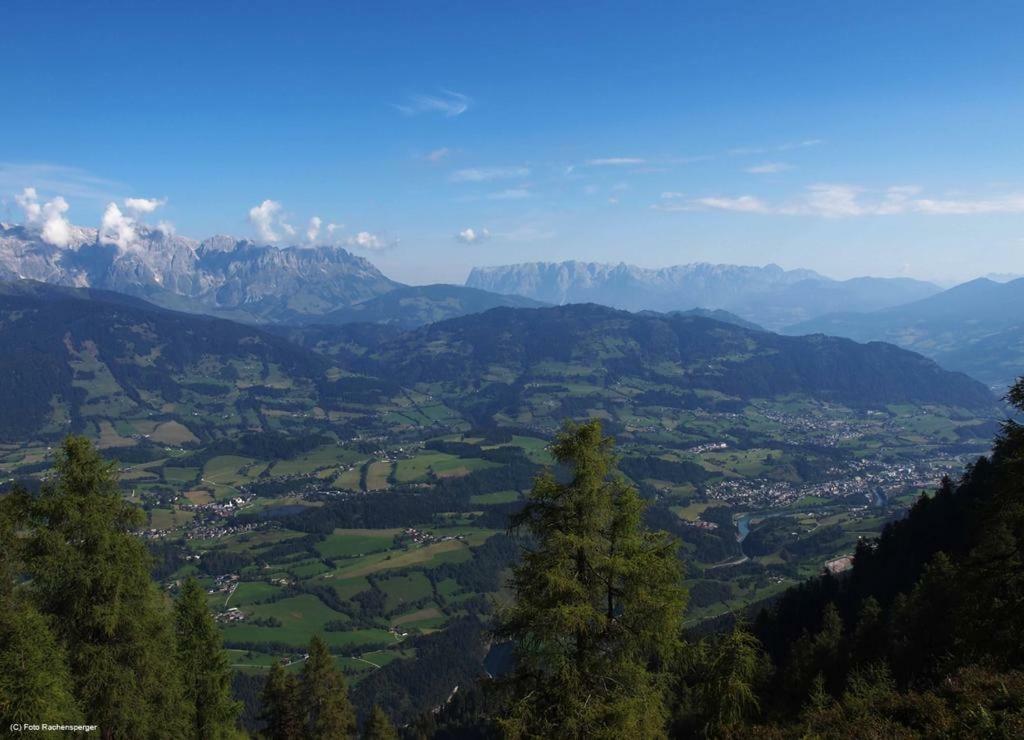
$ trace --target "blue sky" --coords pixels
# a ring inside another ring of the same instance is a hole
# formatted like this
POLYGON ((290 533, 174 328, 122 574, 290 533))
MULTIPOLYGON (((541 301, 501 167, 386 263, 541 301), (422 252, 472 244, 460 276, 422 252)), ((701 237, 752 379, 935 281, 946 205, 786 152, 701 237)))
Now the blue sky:
POLYGON ((72 222, 98 226, 107 202, 133 197, 161 200, 159 208, 138 218, 171 222, 180 233, 200 238, 217 232, 303 244, 313 216, 321 220, 315 241, 347 245, 401 281, 463 281, 470 266, 536 260, 583 259, 657 266, 699 261, 810 267, 832 276, 907 275, 950 282, 990 272, 1024 273, 1024 46, 1019 42, 1024 10, 1020 3, 866 2, 487 3, 55 2, 12 0, 4 4, 0 88, 0 216, 21 221, 16 194, 35 186, 41 201, 63 196, 72 222))

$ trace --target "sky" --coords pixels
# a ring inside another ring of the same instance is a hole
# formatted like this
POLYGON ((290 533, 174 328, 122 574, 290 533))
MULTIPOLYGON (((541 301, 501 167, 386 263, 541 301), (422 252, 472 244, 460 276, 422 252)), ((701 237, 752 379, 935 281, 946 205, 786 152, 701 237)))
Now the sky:
POLYGON ((367 257, 391 277, 410 283, 462 282, 472 266, 573 259, 657 267, 698 261, 811 268, 830 276, 911 276, 949 284, 987 273, 1024 273, 1024 4, 1017 2, 592 2, 117 2, 6 0, 0 46, 0 219, 21 222, 27 209, 97 227, 113 201, 119 212, 199 239, 222 232, 282 246, 331 243, 367 257))

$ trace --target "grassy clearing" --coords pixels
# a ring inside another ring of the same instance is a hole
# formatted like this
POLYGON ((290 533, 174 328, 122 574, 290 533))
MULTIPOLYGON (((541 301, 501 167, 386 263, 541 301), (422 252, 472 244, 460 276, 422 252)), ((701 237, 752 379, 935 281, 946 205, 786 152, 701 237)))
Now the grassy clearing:
POLYGON ((407 575, 397 576, 382 580, 378 584, 379 588, 388 596, 384 608, 389 611, 397 608, 403 604, 431 596, 433 592, 433 588, 428 578, 421 573, 415 572, 407 575))
POLYGON ((392 625, 399 626, 427 628, 434 628, 439 627, 447 619, 437 607, 428 607, 410 613, 399 616, 392 621, 392 625))
POLYGON ((428 563, 457 562, 470 556, 469 548, 461 542, 453 540, 428 545, 397 554, 380 554, 370 555, 366 559, 374 562, 364 562, 336 571, 339 577, 349 578, 368 575, 383 571, 404 568, 428 563))
POLYGON ((280 587, 265 582, 255 581, 246 581, 239 584, 226 603, 231 606, 240 607, 275 596, 283 591, 280 587))
POLYGON ((353 531, 337 530, 333 534, 316 546, 317 551, 325 558, 329 559, 347 557, 355 557, 370 553, 377 552, 389 549, 393 543, 394 534, 390 534, 391 530, 379 530, 385 534, 357 534, 353 531))
POLYGON ((484 505, 490 505, 510 503, 516 501, 520 498, 519 492, 511 490, 490 493, 471 496, 470 503, 484 505))
POLYGON ((177 421, 168 421, 160 424, 155 428, 151 434, 150 439, 155 442, 170 445, 178 445, 199 442, 198 438, 186 427, 177 421))

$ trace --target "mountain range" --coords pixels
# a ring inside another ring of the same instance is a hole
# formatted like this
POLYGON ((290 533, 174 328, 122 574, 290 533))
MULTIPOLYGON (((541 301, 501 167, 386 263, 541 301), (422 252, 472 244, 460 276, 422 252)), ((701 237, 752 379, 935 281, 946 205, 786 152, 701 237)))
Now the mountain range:
POLYGON ((1003 282, 980 278, 918 301, 883 310, 865 313, 847 312, 831 314, 787 327, 786 332, 792 334, 822 333, 851 338, 857 341, 885 341, 913 350, 934 359, 946 368, 965 372, 996 388, 1007 388, 1024 369, 1024 278, 1003 282))
POLYGON ((726 310, 772 330, 838 310, 871 311, 910 302, 939 292, 941 288, 931 283, 904 278, 884 278, 864 277, 841 281, 830 279, 810 270, 785 270, 774 264, 759 267, 698 263, 655 269, 642 268, 622 263, 617 265, 570 261, 558 263, 541 262, 472 269, 465 285, 499 293, 522 295, 552 304, 591 302, 632 311, 651 310, 665 312, 699 307, 726 310))
POLYGON ((655 269, 582 262, 542 263, 473 268, 465 285, 406 286, 387 277, 369 261, 338 246, 276 247, 220 235, 197 241, 165 230, 134 223, 130 238, 114 240, 95 229, 73 226, 64 246, 51 244, 35 229, 3 222, 0 226, 0 280, 30 279, 57 285, 107 290, 138 297, 164 308, 219 317, 251 324, 293 326, 324 324, 375 323, 406 330, 499 307, 523 308, 591 302, 631 311, 696 313, 731 323, 792 334, 823 333, 865 341, 884 341, 925 354, 946 368, 966 372, 995 388, 1008 387, 1024 365, 1024 321, 1016 320, 1024 303, 1024 279, 981 279, 944 291, 930 283, 902 278, 861 277, 835 281, 810 270, 785 270, 773 264, 760 267, 700 263, 655 269))
POLYGON ((870 407, 893 403, 933 403, 970 408, 991 408, 994 400, 983 385, 910 352, 880 343, 861 345, 849 340, 817 336, 787 337, 695 315, 634 314, 591 304, 541 308, 497 308, 407 331, 364 324, 311 328, 310 334, 287 337, 235 322, 168 310, 113 292, 62 287, 24 280, 0 284, 0 342, 13 350, 0 359, 0 395, 9 400, 0 413, 0 439, 47 438, 86 428, 110 444, 145 427, 168 441, 211 440, 232 429, 297 429, 317 418, 325 419, 404 395, 403 387, 420 386, 469 419, 482 423, 498 414, 521 415, 532 397, 546 399, 532 416, 550 415, 553 424, 592 406, 651 403, 686 408, 726 408, 732 399, 770 398, 785 395, 870 407), (570 386, 587 378, 603 390, 600 399, 574 396, 570 386), (625 379, 646 394, 634 399, 617 385, 625 379))

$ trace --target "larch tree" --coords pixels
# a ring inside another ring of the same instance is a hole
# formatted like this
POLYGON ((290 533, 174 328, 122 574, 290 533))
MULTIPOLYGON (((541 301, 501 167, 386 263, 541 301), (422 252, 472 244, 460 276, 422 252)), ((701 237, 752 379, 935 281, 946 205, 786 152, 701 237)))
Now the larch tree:
POLYGON ((511 578, 516 603, 501 615, 496 635, 515 641, 518 664, 511 678, 513 703, 501 726, 510 737, 610 738, 663 736, 667 717, 668 664, 677 650, 686 598, 676 542, 664 533, 648 531, 641 520, 644 505, 637 492, 614 469, 613 439, 604 436, 599 420, 579 425, 567 423, 552 444, 551 453, 568 478, 564 483, 550 471, 538 477, 524 509, 512 519, 512 529, 527 534, 529 546, 511 578))
POLYGON ((232 737, 241 706, 231 698, 231 671, 219 631, 208 608, 205 592, 196 579, 190 578, 185 581, 175 607, 175 623, 178 657, 184 683, 185 697, 192 711, 192 736, 200 740, 232 737))
POLYGON ((355 736, 357 727, 355 711, 349 698, 346 683, 325 642, 319 635, 314 635, 310 643, 308 656, 302 671, 301 692, 302 709, 306 712, 306 729, 308 736, 316 738, 347 738, 355 736))
POLYGON ((363 732, 363 740, 397 740, 398 737, 396 729, 382 709, 378 705, 374 705, 367 719, 363 732))

